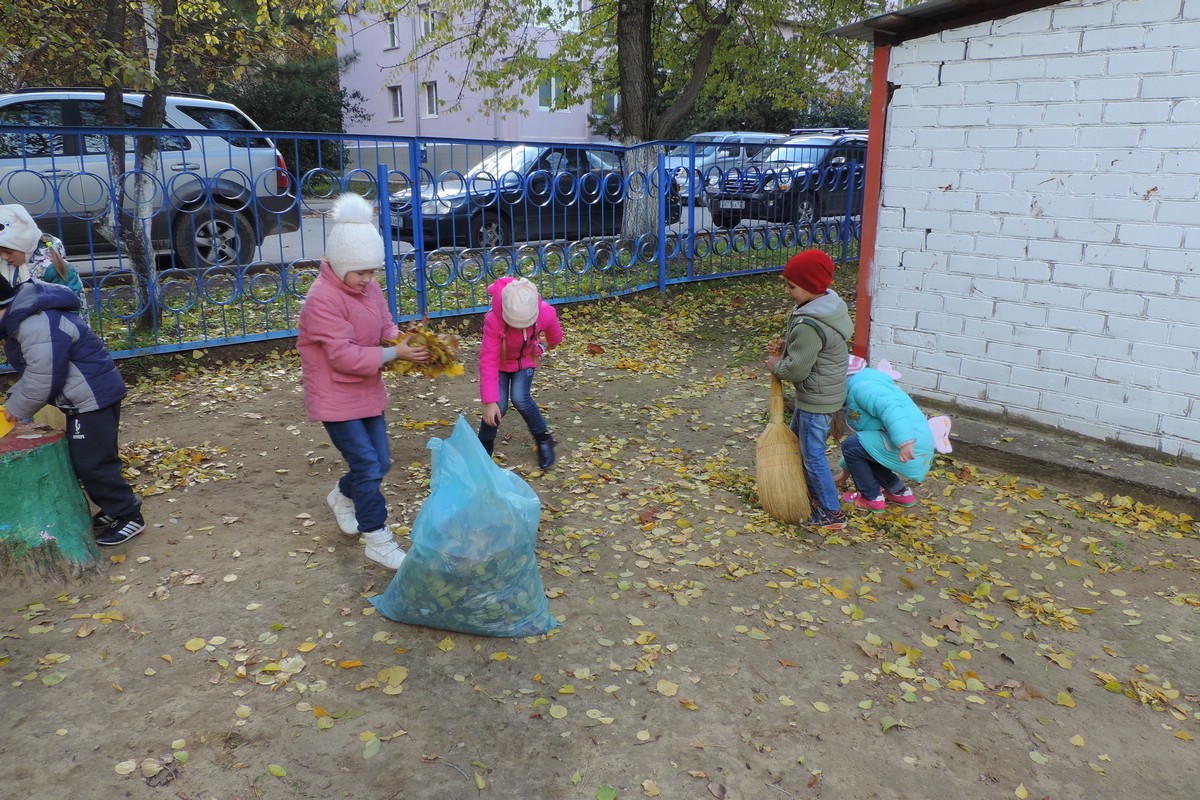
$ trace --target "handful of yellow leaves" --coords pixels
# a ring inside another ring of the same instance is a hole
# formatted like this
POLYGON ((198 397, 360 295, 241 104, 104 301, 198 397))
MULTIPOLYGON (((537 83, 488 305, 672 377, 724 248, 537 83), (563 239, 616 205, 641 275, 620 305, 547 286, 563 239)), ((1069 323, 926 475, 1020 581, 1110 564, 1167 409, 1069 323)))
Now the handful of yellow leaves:
POLYGON ((390 345, 396 345, 407 336, 410 346, 424 346, 430 355, 429 361, 420 364, 397 358, 385 368, 398 375, 422 375, 430 377, 447 376, 452 377, 464 374, 464 365, 458 360, 457 353, 459 342, 457 336, 433 332, 420 323, 411 323, 407 328, 401 330, 399 337, 386 343, 390 345))

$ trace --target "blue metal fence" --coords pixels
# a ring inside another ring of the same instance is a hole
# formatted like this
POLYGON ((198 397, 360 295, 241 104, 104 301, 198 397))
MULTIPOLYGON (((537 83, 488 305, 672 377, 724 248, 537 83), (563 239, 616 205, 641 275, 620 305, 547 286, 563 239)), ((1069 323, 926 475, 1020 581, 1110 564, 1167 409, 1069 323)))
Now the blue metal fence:
POLYGON ((490 305, 485 286, 507 273, 530 277, 551 303, 619 295, 686 282, 778 270, 791 253, 806 247, 824 248, 839 262, 858 259, 864 166, 853 157, 825 167, 757 163, 704 175, 691 165, 669 170, 663 156, 668 142, 625 147, 608 143, 508 142, 266 132, 25 127, 0 126, 0 202, 26 205, 44 231, 60 237, 83 280, 93 325, 117 358, 295 335, 299 307, 323 256, 330 204, 340 192, 355 191, 377 202, 388 255, 383 276, 397 321, 479 313, 490 305), (158 138, 154 161, 137 165, 134 152, 138 137, 158 138))

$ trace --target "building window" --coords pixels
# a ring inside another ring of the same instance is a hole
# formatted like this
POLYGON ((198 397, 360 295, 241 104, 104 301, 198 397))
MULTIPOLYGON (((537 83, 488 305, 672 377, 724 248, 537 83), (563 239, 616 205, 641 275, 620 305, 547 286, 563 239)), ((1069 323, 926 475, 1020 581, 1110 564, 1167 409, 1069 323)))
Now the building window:
POLYGON ((438 117, 438 102, 437 81, 423 83, 425 99, 425 117, 438 117))
POLYGON ((400 20, 399 15, 393 15, 386 20, 388 42, 388 48, 397 48, 400 44, 400 37, 399 32, 400 20))
POLYGON ((601 103, 601 113, 608 116, 615 115, 619 109, 620 96, 618 92, 614 92, 605 95, 601 103))
POLYGON ((404 116, 403 93, 402 87, 398 86, 389 87, 389 95, 392 120, 403 120, 404 116))
POLYGON ((436 25, 438 15, 429 5, 420 7, 421 24, 422 34, 427 37, 432 34, 436 25))
POLYGON ((558 77, 552 76, 539 85, 539 110, 546 111, 564 110, 564 90, 558 77))

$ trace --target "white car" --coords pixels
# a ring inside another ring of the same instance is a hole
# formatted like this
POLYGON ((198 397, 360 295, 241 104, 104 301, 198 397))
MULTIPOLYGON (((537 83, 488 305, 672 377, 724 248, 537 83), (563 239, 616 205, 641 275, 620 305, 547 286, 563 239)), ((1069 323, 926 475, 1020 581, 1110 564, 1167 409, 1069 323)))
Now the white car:
MULTIPOLYGON (((109 159, 103 95, 102 91, 82 89, 35 89, 0 95, 0 203, 24 205, 44 231, 61 237, 69 255, 115 253, 119 246, 99 235, 93 221, 108 214, 117 196, 122 204, 121 225, 144 224, 155 255, 173 255, 175 267, 237 266, 249 263, 265 237, 299 229, 301 208, 281 154, 253 121, 234 105, 198 95, 168 95, 163 127, 180 133, 152 132, 160 136, 153 213, 138 220, 128 195, 129 177, 114 181, 109 159)), ((144 97, 135 93, 123 95, 128 128, 138 126, 144 97)), ((123 136, 125 171, 133 169, 135 136, 123 136)))

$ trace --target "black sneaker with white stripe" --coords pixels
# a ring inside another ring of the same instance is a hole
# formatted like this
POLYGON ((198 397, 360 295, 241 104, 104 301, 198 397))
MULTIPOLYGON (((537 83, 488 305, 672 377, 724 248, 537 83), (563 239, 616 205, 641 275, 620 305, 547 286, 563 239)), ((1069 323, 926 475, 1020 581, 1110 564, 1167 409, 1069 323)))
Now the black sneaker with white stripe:
POLYGON ((102 511, 92 516, 92 531, 93 537, 97 537, 103 534, 111 525, 116 519, 112 516, 102 511))
POLYGON ((144 518, 138 513, 131 516, 115 518, 104 532, 96 537, 96 544, 103 546, 116 546, 124 543, 143 532, 145 528, 144 518))

